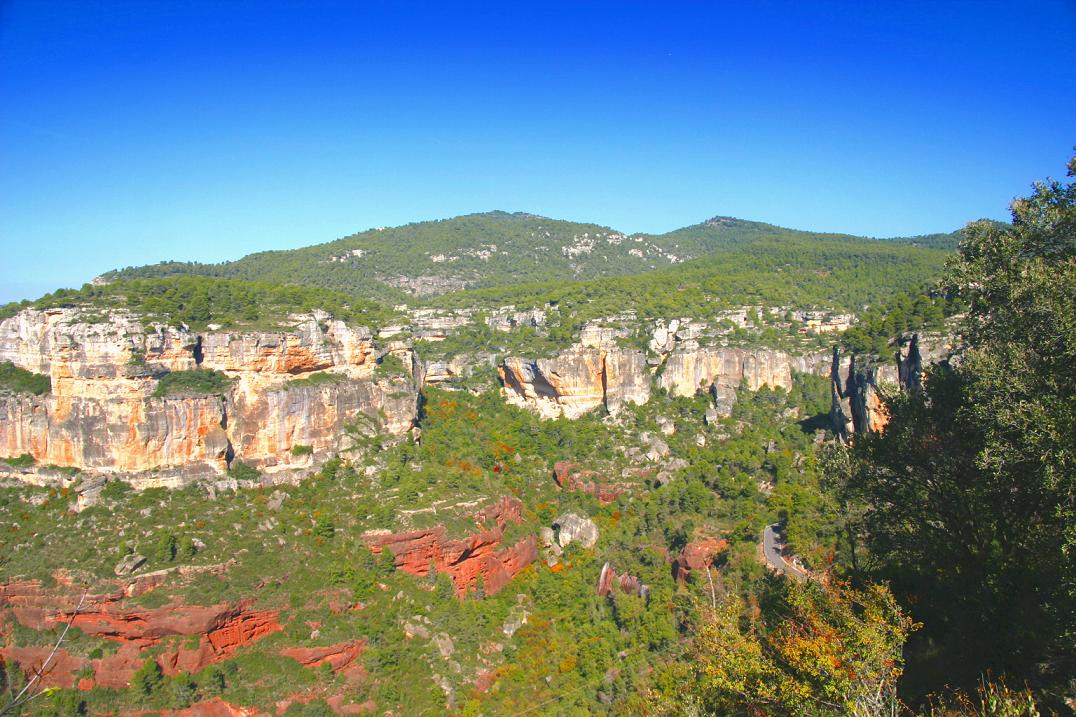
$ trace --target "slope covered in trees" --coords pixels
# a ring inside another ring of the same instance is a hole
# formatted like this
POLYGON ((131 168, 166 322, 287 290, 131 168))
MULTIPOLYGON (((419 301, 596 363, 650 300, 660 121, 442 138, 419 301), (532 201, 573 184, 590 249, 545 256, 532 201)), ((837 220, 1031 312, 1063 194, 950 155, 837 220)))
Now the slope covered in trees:
POLYGON ((816 244, 825 256, 835 247, 842 247, 850 259, 867 260, 876 254, 890 252, 928 263, 936 256, 925 248, 952 249, 957 234, 902 238, 886 241, 836 234, 813 233, 723 217, 661 235, 627 234, 594 224, 569 222, 520 213, 490 212, 396 227, 374 229, 323 244, 294 250, 263 252, 218 265, 171 261, 107 273, 105 279, 201 275, 323 287, 361 296, 373 296, 396 302, 404 296, 401 289, 420 294, 440 294, 464 288, 480 288, 634 275, 709 256, 717 260, 727 254, 733 263, 741 262, 745 250, 793 264, 804 259, 803 253, 816 244))

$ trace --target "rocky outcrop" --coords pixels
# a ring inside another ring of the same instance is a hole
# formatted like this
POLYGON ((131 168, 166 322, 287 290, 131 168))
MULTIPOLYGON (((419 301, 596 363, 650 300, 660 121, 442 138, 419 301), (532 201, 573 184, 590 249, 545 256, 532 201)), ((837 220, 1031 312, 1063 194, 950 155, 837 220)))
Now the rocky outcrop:
POLYGON ((574 542, 588 549, 594 547, 599 537, 599 531, 595 523, 588 518, 569 512, 557 517, 552 526, 556 543, 563 548, 574 542))
POLYGON ((676 396, 692 396, 701 391, 713 391, 718 397, 724 397, 744 383, 749 390, 757 390, 763 386, 787 389, 791 388, 793 362, 787 353, 764 349, 750 350, 735 348, 679 348, 668 356, 658 378, 658 385, 676 396))
POLYGON ((683 582, 689 579, 693 572, 706 570, 713 562, 715 557, 726 551, 729 546, 728 540, 712 537, 705 537, 687 543, 673 562, 673 575, 676 580, 683 582))
MULTIPOLYGON (((884 363, 872 356, 854 354, 842 356, 838 347, 833 348, 830 373, 831 385, 831 403, 830 420, 833 429, 842 440, 847 440, 856 432, 882 432, 890 419, 880 387, 888 384, 895 390, 914 392, 921 390, 924 371, 924 362, 919 334, 908 334, 897 340, 892 362, 884 363)), ((948 360, 948 346, 939 336, 927 350, 928 362, 939 363, 948 360)))
POLYGON ((564 461, 559 461, 554 466, 553 480, 561 490, 583 492, 594 496, 602 503, 610 503, 629 491, 630 486, 620 483, 612 483, 601 480, 602 476, 598 472, 588 469, 583 469, 570 462, 564 461))
POLYGON ((650 590, 648 585, 644 584, 636 577, 628 574, 618 575, 610 562, 605 562, 599 576, 597 588, 597 595, 605 597, 611 596, 615 588, 619 588, 621 592, 649 600, 650 590))
POLYGON ((221 474, 236 458, 269 471, 294 465, 303 467, 346 446, 346 426, 359 422, 398 436, 410 428, 416 415, 417 391, 409 379, 374 379, 377 354, 369 329, 349 326, 322 313, 293 317, 293 329, 273 332, 190 332, 187 328, 145 323, 122 311, 93 316, 88 309, 64 308, 44 311, 26 310, 0 323, 0 360, 50 377, 52 389, 47 395, 0 395, 0 458, 30 453, 40 463, 108 473, 133 474, 164 469, 181 469, 189 476, 221 474), (231 387, 219 395, 154 397, 159 378, 170 371, 216 369, 234 380, 231 387), (303 385, 289 385, 288 381, 324 372, 336 379, 303 385), (310 447, 296 456, 291 453, 295 446, 310 447))
POLYGON ((635 350, 607 351, 595 348, 576 347, 553 358, 532 360, 515 357, 506 358, 499 371, 507 400, 511 403, 536 410, 542 417, 552 418, 561 416, 576 418, 602 405, 614 413, 628 403, 642 404, 649 400, 650 380, 642 352, 635 350))
POLYGON ((396 568, 419 577, 428 576, 431 567, 452 577, 458 595, 462 596, 479 586, 479 578, 486 594, 495 594, 508 584, 513 576, 536 560, 538 556, 535 535, 527 536, 509 547, 501 548, 501 544, 508 522, 521 523, 520 513, 522 505, 517 499, 505 497, 491 508, 483 511, 476 516, 480 524, 494 524, 464 539, 450 539, 444 526, 439 525, 431 528, 403 533, 370 534, 365 537, 373 553, 380 554, 384 549, 392 553, 396 568))
MULTIPOLYGON (((652 381, 651 363, 641 350, 611 348, 598 330, 594 329, 596 338, 587 345, 576 346, 552 358, 533 360, 515 357, 506 358, 499 370, 507 400, 511 403, 532 409, 544 417, 578 417, 604 405, 610 413, 616 414, 627 404, 645 404, 649 400, 652 381)), ((701 390, 713 393, 718 412, 727 415, 735 399, 736 391, 742 384, 752 391, 764 387, 791 389, 793 371, 816 371, 820 362, 813 356, 793 357, 783 352, 765 349, 751 350, 735 348, 700 348, 694 339, 678 343, 667 328, 660 328, 655 339, 675 347, 657 367, 656 385, 677 396, 692 396, 701 390)))
POLYGON ((365 649, 365 640, 352 640, 347 642, 321 647, 294 647, 283 650, 281 655, 295 660, 305 667, 315 668, 326 664, 334 672, 356 677, 362 676, 365 672, 364 668, 357 661, 365 649))
MULTIPOLYGON (((124 592, 88 596, 81 600, 70 595, 48 593, 38 581, 9 583, 0 586, 0 610, 7 611, 24 627, 34 630, 53 630, 69 623, 86 635, 109 640, 120 645, 115 652, 93 660, 73 656, 61 648, 49 666, 45 686, 71 687, 77 673, 89 672, 94 685, 109 688, 124 688, 144 661, 144 651, 157 648, 164 641, 175 636, 197 638, 196 647, 183 643, 158 653, 156 658, 165 674, 193 673, 212 663, 227 659, 239 649, 282 629, 276 611, 252 610, 249 603, 225 604, 204 607, 177 604, 155 609, 127 608, 124 592)), ((0 650, 0 657, 17 662, 27 672, 39 667, 47 656, 34 647, 7 647, 0 650)))

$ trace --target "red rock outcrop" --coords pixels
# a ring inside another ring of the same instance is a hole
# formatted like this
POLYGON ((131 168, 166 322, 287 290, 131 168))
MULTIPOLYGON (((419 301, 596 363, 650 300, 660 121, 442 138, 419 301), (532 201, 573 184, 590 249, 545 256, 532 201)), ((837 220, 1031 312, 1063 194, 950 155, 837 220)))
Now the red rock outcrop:
MULTIPOLYGON (((45 685, 73 687, 75 673, 92 667, 95 685, 110 688, 124 688, 144 660, 143 651, 172 636, 199 637, 199 643, 195 648, 182 647, 161 653, 157 659, 164 673, 195 672, 208 665, 228 658, 238 649, 282 629, 275 611, 253 610, 245 603, 204 607, 176 605, 150 610, 124 608, 124 592, 87 596, 78 608, 80 600, 70 595, 48 594, 36 580, 0 585, 0 607, 9 609, 21 625, 36 630, 52 629, 69 623, 86 634, 120 643, 119 650, 95 661, 74 657, 61 648, 50 664, 45 685)), ((51 648, 12 648, 2 653, 28 671, 39 668, 51 648)))
POLYGON ((588 480, 602 477, 598 472, 587 469, 579 469, 573 463, 566 461, 559 461, 554 466, 554 480, 560 489, 570 491, 580 491, 594 496, 602 503, 610 503, 629 491, 629 487, 623 484, 602 482, 598 480, 588 480))
POLYGON ((626 574, 618 576, 611 563, 605 562, 600 573, 597 586, 597 595, 605 597, 610 596, 617 586, 623 593, 649 599, 650 589, 648 585, 642 583, 638 577, 626 574))
POLYGON ((334 672, 341 672, 351 677, 362 677, 365 673, 364 667, 356 661, 365 649, 365 640, 352 640, 347 642, 323 647, 294 647, 283 650, 281 654, 297 661, 305 667, 318 667, 327 663, 334 672))
POLYGON ((205 701, 199 702, 189 707, 176 711, 172 710, 156 711, 142 711, 131 713, 124 713, 124 717, 270 717, 269 713, 265 713, 253 707, 244 707, 232 705, 218 697, 205 701))
POLYGON ((706 537, 687 543, 673 562, 673 572, 674 578, 680 581, 686 581, 693 571, 703 571, 710 565, 716 556, 728 549, 730 543, 726 540, 713 537, 706 537))
POLYGON ((445 572, 451 576, 460 596, 477 587, 480 576, 487 594, 494 594, 507 585, 514 575, 538 559, 537 544, 534 534, 524 538, 508 548, 498 550, 508 521, 520 523, 521 504, 516 498, 504 497, 493 507, 480 512, 477 517, 480 523, 494 522, 493 526, 464 539, 449 539, 444 526, 402 533, 366 536, 371 548, 377 554, 387 549, 394 555, 396 568, 420 577, 427 575, 431 565, 439 572, 445 572))

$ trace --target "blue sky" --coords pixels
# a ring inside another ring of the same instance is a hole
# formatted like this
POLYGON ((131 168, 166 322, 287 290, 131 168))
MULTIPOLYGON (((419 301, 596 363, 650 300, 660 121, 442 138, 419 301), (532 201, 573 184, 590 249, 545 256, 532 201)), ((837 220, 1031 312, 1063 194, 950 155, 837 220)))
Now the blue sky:
POLYGON ((1007 218, 1006 205, 1038 177, 1061 176, 1076 139, 1076 10, 1075 2, 560 2, 522 3, 93 1, 0 0, 0 302, 36 296, 60 286, 76 286, 109 268, 171 259, 218 261, 265 249, 294 247, 327 241, 365 228, 500 208, 601 223, 626 231, 664 231, 722 214, 802 228, 885 236, 953 230, 974 217, 1007 218))

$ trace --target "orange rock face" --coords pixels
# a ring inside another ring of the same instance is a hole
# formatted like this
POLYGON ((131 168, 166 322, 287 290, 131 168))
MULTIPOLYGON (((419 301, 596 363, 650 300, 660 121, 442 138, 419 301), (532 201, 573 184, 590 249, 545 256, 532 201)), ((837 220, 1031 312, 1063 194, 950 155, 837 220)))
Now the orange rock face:
MULTIPOLYGON (((198 636, 199 644, 194 648, 183 647, 159 654, 158 662, 165 673, 196 672, 208 665, 228 658, 238 649, 282 629, 276 612, 251 610, 246 604, 202 607, 175 605, 152 610, 130 610, 123 607, 123 592, 88 597, 76 614, 78 599, 68 595, 51 595, 43 591, 38 581, 0 584, 0 607, 10 610, 20 625, 37 630, 51 629, 69 622, 86 634, 120 643, 117 652, 92 661, 74 657, 61 648, 49 666, 45 680, 47 686, 74 687, 75 673, 90 667, 97 687, 124 688, 144 660, 143 651, 172 636, 198 636)), ((16 648, 0 653, 19 664, 26 671, 36 670, 52 648, 16 648)))
POLYGON ((537 542, 533 534, 504 549, 498 549, 508 521, 520 522, 521 503, 517 499, 505 497, 491 509, 484 510, 477 516, 480 522, 494 522, 493 526, 464 539, 448 539, 446 529, 442 526, 404 533, 370 536, 367 540, 375 554, 387 549, 394 555, 396 568, 420 577, 427 576, 431 564, 439 572, 445 572, 451 576, 460 596, 477 587, 480 576, 487 594, 494 594, 506 586, 513 576, 537 559, 537 542))
POLYGON ((328 664, 334 672, 341 672, 351 677, 362 677, 365 673, 364 668, 356 661, 365 649, 365 640, 353 640, 329 646, 309 648, 297 647, 285 649, 281 654, 297 661, 305 667, 318 667, 324 664, 328 664))
POLYGON ((681 551, 673 563, 673 573, 675 578, 680 581, 686 581, 693 572, 705 570, 713 561, 714 557, 728 549, 729 544, 727 540, 713 537, 707 537, 689 542, 681 551))
MULTIPOLYGON (((86 322, 80 309, 60 309, 45 311, 26 310, 0 323, 0 360, 51 378, 51 392, 41 397, 25 394, 0 396, 0 458, 31 454, 40 463, 133 475, 159 469, 181 469, 186 475, 223 473, 232 456, 270 472, 296 463, 305 468, 312 459, 290 453, 296 445, 310 446, 316 459, 341 449, 345 425, 365 414, 385 432, 400 436, 411 428, 416 410, 416 391, 409 381, 372 381, 377 354, 370 331, 316 314, 296 318, 292 329, 274 332, 210 332, 199 334, 165 325, 148 325, 122 312, 111 312, 108 322, 86 322), (162 373, 197 368, 221 370, 236 382, 220 396, 153 397, 162 373), (284 386, 285 380, 327 370, 351 380, 297 388, 284 386)), ((178 478, 163 476, 145 479, 153 485, 172 485, 178 478)))

